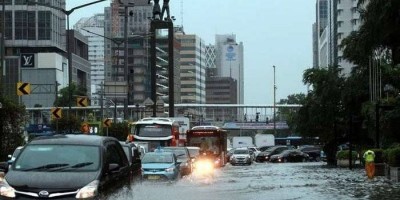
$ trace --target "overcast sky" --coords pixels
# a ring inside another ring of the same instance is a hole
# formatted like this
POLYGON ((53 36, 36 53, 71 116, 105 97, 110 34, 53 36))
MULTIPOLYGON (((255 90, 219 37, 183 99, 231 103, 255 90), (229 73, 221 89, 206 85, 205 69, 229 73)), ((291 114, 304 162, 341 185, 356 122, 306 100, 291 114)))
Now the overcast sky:
MULTIPOLYGON (((236 34, 237 42, 243 42, 244 48, 244 85, 245 89, 244 98, 245 104, 273 104, 273 65, 276 65, 276 80, 277 90, 276 97, 277 101, 295 93, 305 93, 307 88, 302 82, 302 76, 305 69, 312 67, 312 24, 315 20, 315 0, 170 0, 171 15, 176 17, 175 25, 183 24, 186 34, 195 34, 204 39, 207 44, 214 44, 215 34, 236 34)), ((70 26, 74 25, 81 17, 89 17, 96 13, 104 13, 104 7, 110 5, 111 0, 74 11, 70 16, 70 26)), ((67 9, 96 0, 66 0, 67 9)))

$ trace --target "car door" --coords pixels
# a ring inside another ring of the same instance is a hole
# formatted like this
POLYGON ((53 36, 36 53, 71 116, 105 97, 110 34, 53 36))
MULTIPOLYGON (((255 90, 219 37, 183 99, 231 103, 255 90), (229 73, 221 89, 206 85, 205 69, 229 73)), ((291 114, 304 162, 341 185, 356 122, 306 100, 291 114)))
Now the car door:
POLYGON ((132 145, 131 149, 132 153, 132 158, 133 168, 135 171, 135 172, 139 173, 141 168, 141 156, 138 148, 140 147, 133 147, 132 145))
POLYGON ((129 163, 126 157, 125 153, 120 145, 119 146, 113 141, 109 141, 105 143, 105 157, 103 173, 102 179, 104 188, 106 193, 113 191, 118 188, 127 183, 127 180, 129 180, 129 163), (113 170, 109 169, 110 164, 117 164, 119 167, 113 170))

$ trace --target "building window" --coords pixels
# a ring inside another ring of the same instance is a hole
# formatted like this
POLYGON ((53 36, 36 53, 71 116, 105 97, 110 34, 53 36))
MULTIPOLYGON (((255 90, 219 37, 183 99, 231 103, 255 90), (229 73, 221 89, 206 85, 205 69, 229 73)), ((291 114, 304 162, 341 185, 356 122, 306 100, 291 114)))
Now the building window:
POLYGON ((38 14, 38 31, 39 35, 38 39, 41 40, 50 40, 51 38, 51 12, 49 11, 39 11, 38 14))
POLYGON ((26 39, 31 40, 35 40, 36 33, 35 30, 35 12, 33 11, 15 11, 15 39, 18 40, 26 39))
MULTIPOLYGON (((5 39, 7 40, 11 40, 12 38, 12 26, 5 26, 5 39)), ((12 24, 12 12, 10 11, 6 11, 5 14, 5 24, 12 24)), ((0 13, 0 21, 2 21, 1 17, 3 16, 0 13)))

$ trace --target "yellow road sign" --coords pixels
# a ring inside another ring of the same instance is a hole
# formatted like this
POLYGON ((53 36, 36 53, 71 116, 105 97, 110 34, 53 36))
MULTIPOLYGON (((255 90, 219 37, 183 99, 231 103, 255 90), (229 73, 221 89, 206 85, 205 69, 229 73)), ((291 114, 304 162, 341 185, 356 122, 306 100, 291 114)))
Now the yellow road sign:
POLYGON ((104 127, 110 127, 112 123, 112 120, 110 119, 105 119, 103 122, 104 127))
POLYGON ((62 109, 57 107, 56 108, 52 108, 51 110, 51 114, 52 118, 59 119, 62 117, 62 109))
POLYGON ((20 96, 25 95, 29 95, 31 92, 30 83, 28 83, 18 82, 17 85, 17 95, 20 96))
POLYGON ((87 107, 88 105, 88 98, 86 97, 77 97, 77 106, 80 107, 87 107))

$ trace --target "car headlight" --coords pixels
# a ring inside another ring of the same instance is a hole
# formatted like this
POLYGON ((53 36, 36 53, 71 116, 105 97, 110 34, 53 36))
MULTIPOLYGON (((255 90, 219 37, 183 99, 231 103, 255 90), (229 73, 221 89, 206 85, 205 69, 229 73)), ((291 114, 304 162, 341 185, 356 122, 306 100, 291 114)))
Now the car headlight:
POLYGON ((170 167, 172 168, 166 168, 165 171, 168 172, 173 172, 174 170, 174 168, 170 167))
POLYGON ((14 188, 9 185, 3 177, 0 177, 0 196, 2 196, 10 198, 14 198, 16 197, 15 190, 14 188))
POLYGON ((99 181, 98 180, 94 180, 96 181, 93 181, 79 190, 76 196, 77 199, 81 199, 90 198, 97 196, 98 190, 99 181))

